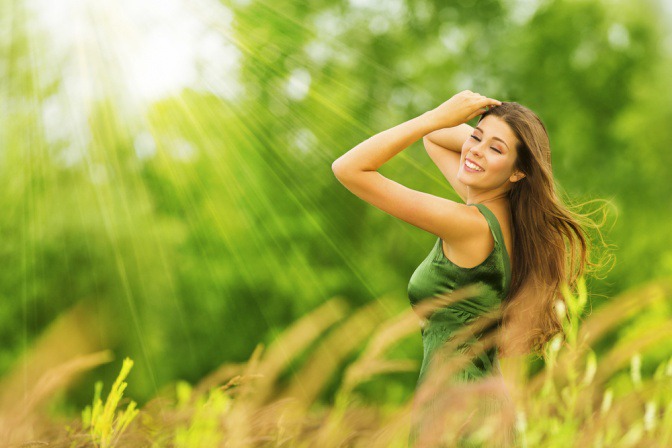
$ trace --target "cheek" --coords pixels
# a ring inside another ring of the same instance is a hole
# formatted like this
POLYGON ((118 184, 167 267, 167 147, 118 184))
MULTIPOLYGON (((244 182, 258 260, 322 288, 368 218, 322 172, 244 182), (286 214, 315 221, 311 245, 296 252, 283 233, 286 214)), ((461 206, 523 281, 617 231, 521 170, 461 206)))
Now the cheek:
POLYGON ((489 165, 493 172, 497 172, 497 174, 503 178, 507 178, 511 175, 513 171, 513 167, 506 161, 503 160, 493 159, 489 165))

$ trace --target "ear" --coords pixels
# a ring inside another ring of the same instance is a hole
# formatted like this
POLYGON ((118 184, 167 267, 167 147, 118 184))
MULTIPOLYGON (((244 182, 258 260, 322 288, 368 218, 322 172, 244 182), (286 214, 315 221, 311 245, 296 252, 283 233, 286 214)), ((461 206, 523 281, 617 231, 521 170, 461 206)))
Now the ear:
POLYGON ((524 178, 525 176, 525 174, 519 171, 515 171, 509 178, 510 182, 516 182, 524 178))

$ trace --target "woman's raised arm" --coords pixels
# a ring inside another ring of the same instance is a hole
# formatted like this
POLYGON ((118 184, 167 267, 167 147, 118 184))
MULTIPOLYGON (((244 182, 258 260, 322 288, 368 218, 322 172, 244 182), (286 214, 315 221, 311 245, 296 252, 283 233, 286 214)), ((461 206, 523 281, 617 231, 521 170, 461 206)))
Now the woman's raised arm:
POLYGON ((419 139, 436 130, 456 127, 485 112, 487 108, 502 103, 496 100, 466 90, 455 95, 436 108, 410 120, 370 137, 345 153, 332 163, 332 170, 339 181, 355 195, 381 210, 450 242, 471 238, 481 230, 477 226, 484 224, 478 210, 450 200, 408 188, 381 175, 377 170, 390 159, 419 139))
POLYGON ((467 194, 467 187, 457 179, 457 174, 461 159, 461 148, 465 141, 469 138, 473 131, 472 127, 465 123, 454 127, 439 129, 428 134, 423 137, 423 144, 428 154, 437 166, 459 196, 466 202, 467 194))
POLYGON ((466 140, 473 132, 473 128, 469 125, 464 123, 454 127, 439 129, 427 134, 425 137, 437 145, 454 152, 461 152, 462 146, 466 140))

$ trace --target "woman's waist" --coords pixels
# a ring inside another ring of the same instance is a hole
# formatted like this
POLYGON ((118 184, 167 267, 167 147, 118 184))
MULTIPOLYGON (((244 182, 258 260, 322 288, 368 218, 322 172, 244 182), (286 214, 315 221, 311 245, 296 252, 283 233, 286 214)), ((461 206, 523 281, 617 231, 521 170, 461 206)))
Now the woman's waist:
POLYGON ((500 319, 501 306, 501 302, 489 303, 485 304, 481 303, 477 304, 464 302, 431 309, 415 306, 412 307, 418 316, 422 327, 431 324, 459 328, 472 324, 477 321, 496 321, 500 319))
POLYGON ((431 338, 433 345, 444 344, 450 341, 454 345, 461 348, 468 347, 476 341, 484 340, 490 346, 494 345, 501 322, 500 316, 495 312, 486 314, 472 313, 451 309, 436 310, 428 319, 420 319, 421 332, 424 343, 431 338))
POLYGON ((443 319, 471 319, 498 310, 502 304, 503 296, 496 291, 486 285, 480 284, 472 284, 456 290, 436 292, 419 300, 414 297, 411 301, 411 305, 414 310, 420 317, 434 315, 443 319))

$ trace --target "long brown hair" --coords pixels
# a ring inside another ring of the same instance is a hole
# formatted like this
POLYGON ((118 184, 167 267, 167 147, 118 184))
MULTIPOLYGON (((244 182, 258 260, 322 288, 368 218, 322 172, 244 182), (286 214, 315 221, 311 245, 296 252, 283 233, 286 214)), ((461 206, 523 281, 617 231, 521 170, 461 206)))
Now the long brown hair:
POLYGON ((527 352, 531 349, 538 349, 547 341, 562 330, 562 322, 555 306, 557 302, 563 300, 561 289, 563 284, 573 291, 578 280, 588 267, 598 266, 589 260, 590 245, 584 226, 598 227, 585 215, 571 211, 558 196, 552 171, 550 144, 546 127, 538 116, 529 109, 515 102, 505 102, 483 113, 479 122, 487 115, 497 116, 508 124, 518 139, 516 169, 524 173, 525 177, 514 183, 508 193, 511 214, 513 245, 511 286, 503 307, 504 332, 500 345, 503 353, 527 352))

